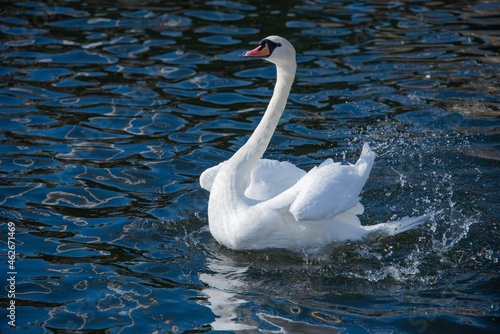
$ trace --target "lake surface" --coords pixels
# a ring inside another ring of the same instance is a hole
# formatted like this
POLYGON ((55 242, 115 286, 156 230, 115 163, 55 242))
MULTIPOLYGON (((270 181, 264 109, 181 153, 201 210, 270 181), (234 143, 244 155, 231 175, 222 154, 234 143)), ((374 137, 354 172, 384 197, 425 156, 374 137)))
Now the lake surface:
POLYGON ((3 1, 0 10, 0 131, 0 206, 2 258, 1 328, 6 333, 166 333, 228 331, 275 333, 488 333, 500 331, 500 195, 500 3, 492 1, 184 1, 74 1, 52 0, 44 3, 33 1, 3 1), (335 244, 317 253, 276 250, 237 252, 218 245, 208 232, 207 195, 197 181, 202 171, 230 157, 246 141, 261 117, 272 92, 276 71, 268 62, 242 60, 239 55, 270 34, 280 34, 295 45, 300 66, 288 104, 265 157, 289 161, 307 170, 328 158, 347 163, 354 162, 367 141, 378 155, 362 196, 366 211, 359 219, 366 225, 433 212, 435 216, 419 229, 393 237, 335 244), (9 313, 10 301, 15 301, 15 329, 6 327, 9 313), (9 264, 8 247, 13 245, 17 258, 9 264), (15 280, 15 299, 9 297, 11 275, 15 280))

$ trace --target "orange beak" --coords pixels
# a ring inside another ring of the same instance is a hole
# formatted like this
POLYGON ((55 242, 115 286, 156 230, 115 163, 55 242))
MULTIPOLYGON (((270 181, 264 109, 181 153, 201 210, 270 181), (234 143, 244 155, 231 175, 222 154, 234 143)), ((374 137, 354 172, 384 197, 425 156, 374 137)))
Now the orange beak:
POLYGON ((246 52, 242 54, 242 57, 260 57, 258 58, 266 57, 270 56, 271 53, 267 44, 264 44, 252 50, 246 52))

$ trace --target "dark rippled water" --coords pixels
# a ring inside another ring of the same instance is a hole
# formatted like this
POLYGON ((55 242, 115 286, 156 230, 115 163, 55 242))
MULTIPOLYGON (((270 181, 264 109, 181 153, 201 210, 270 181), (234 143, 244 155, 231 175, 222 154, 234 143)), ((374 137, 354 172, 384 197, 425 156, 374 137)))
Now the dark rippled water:
POLYGON ((2 331, 20 333, 148 333, 230 331, 298 333, 491 333, 499 330, 499 229, 500 3, 489 1, 249 1, 245 2, 77 1, 52 0, 45 3, 33 1, 5 1, 1 2, 0 85, 0 197, 2 258, 1 277, 15 276, 15 299, 8 297, 9 283, 3 278, 1 321, 2 331), (307 169, 327 158, 353 163, 365 141, 370 143, 379 156, 362 196, 367 211, 360 218, 365 225, 435 211, 437 215, 420 229, 388 239, 377 239, 333 245, 319 254, 296 254, 284 251, 234 252, 218 245, 207 230, 207 193, 199 188, 199 173, 230 156, 243 144, 257 124, 271 94, 275 72, 270 63, 241 60, 238 55, 269 34, 279 34, 290 40, 297 49, 299 68, 289 103, 265 156, 289 161, 307 169), (14 223, 16 261, 10 270, 8 261, 8 222, 14 223), (15 329, 7 329, 8 311, 11 300, 15 300, 15 329))

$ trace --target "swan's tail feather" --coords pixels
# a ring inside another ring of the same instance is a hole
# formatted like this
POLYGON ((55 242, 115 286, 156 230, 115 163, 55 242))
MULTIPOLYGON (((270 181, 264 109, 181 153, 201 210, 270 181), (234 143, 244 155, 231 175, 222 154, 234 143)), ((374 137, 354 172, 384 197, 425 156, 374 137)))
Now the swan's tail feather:
POLYGON ((435 212, 416 217, 405 217, 399 220, 395 221, 388 222, 370 226, 364 226, 365 229, 370 232, 380 232, 386 235, 391 236, 417 228, 421 225, 426 221, 435 215, 435 212))

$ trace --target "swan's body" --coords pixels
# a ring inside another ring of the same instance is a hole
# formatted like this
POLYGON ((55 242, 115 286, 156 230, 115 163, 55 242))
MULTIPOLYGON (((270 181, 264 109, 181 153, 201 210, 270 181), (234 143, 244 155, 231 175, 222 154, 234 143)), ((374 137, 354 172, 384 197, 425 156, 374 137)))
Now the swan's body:
POLYGON ((329 159, 307 173, 290 163, 261 158, 267 147, 285 107, 294 78, 296 69, 295 50, 287 40, 277 36, 271 36, 261 41, 259 48, 247 52, 242 56, 263 58, 275 64, 277 68, 277 79, 273 95, 261 121, 248 141, 228 160, 203 172, 200 178, 200 185, 210 192, 208 208, 209 224, 211 233, 218 242, 232 249, 242 250, 272 248, 283 248, 294 250, 317 248, 339 241, 361 239, 373 231, 380 231, 393 235, 412 228, 423 222, 424 217, 414 218, 406 218, 398 222, 383 223, 371 226, 362 226, 357 216, 363 212, 363 207, 359 201, 359 195, 370 173, 376 155, 366 143, 359 159, 355 165, 342 165, 329 159))

